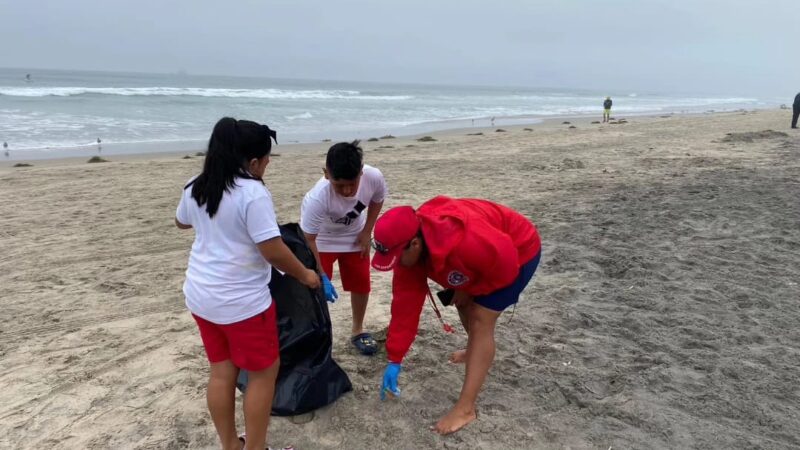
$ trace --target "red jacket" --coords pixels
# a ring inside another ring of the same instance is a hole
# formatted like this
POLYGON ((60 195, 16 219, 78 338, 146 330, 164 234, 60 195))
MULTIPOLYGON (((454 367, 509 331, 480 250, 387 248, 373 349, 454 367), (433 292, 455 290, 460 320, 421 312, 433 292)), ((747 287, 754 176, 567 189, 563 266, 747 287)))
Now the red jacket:
POLYGON ((396 266, 393 272, 391 317, 386 345, 389 361, 400 363, 416 337, 421 312, 428 290, 428 277, 443 287, 464 291, 473 296, 485 295, 510 285, 517 278, 520 267, 539 253, 541 243, 536 227, 525 217, 510 208, 489 201, 476 199, 454 199, 443 196, 438 196, 421 205, 416 212, 421 224, 421 229, 428 252, 424 260, 413 267, 396 266))

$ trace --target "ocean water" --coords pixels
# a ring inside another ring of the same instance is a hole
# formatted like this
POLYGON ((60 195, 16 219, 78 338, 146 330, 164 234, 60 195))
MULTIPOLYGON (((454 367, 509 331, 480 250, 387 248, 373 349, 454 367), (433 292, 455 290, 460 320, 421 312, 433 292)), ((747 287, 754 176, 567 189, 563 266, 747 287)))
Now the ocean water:
POLYGON ((489 125, 493 116, 497 125, 528 122, 547 117, 589 114, 600 115, 604 95, 613 96, 615 116, 655 113, 697 112, 775 106, 767 100, 749 97, 658 95, 627 92, 597 92, 561 89, 506 88, 414 85, 158 74, 140 74, 39 70, 0 69, 0 140, 8 143, 10 151, 52 157, 66 156, 70 150, 95 147, 99 137, 104 146, 118 144, 133 151, 139 146, 169 149, 176 143, 193 143, 201 148, 217 119, 227 115, 266 123, 278 131, 279 142, 310 142, 325 139, 355 139, 387 134, 404 135, 439 129, 489 125))

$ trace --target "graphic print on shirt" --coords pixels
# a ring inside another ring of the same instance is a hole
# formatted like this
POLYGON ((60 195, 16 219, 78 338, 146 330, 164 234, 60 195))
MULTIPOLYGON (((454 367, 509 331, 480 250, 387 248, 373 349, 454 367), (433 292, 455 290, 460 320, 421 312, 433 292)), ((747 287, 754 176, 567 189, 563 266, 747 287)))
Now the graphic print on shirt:
POLYGON ((361 212, 367 207, 361 201, 357 201, 357 203, 351 211, 347 213, 344 217, 334 220, 334 223, 349 225, 356 219, 360 216, 361 212))

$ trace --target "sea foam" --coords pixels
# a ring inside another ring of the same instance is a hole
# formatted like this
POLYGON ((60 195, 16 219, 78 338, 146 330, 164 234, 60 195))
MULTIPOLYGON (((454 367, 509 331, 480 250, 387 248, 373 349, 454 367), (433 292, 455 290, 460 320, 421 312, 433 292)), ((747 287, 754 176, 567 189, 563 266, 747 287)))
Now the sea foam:
POLYGON ((4 96, 27 97, 45 97, 49 96, 66 97, 88 95, 143 96, 185 96, 231 98, 280 99, 333 99, 402 101, 412 99, 407 95, 366 95, 354 90, 296 90, 274 89, 239 89, 176 87, 0 87, 0 95, 4 96))

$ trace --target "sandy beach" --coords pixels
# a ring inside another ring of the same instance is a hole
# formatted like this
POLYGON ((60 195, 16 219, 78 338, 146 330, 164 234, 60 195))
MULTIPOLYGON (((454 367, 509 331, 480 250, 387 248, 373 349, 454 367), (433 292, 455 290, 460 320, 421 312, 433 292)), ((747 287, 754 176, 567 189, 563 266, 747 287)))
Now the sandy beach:
MULTIPOLYGON (((269 441, 272 446, 294 445, 298 449, 464 449, 799 448, 800 436, 800 132, 788 129, 788 111, 769 110, 680 116, 628 117, 626 123, 592 124, 597 118, 553 120, 537 125, 432 132, 433 142, 420 142, 414 137, 364 142, 366 162, 383 170, 391 190, 387 205, 418 204, 437 194, 491 199, 517 209, 537 223, 543 240, 542 266, 514 312, 499 319, 497 357, 479 401, 479 419, 454 436, 439 437, 428 430, 458 396, 464 368, 447 363, 449 352, 466 344, 464 331, 446 336, 429 307, 424 309, 419 336, 403 367, 400 401, 381 402, 377 394, 386 352, 371 358, 357 355, 348 342, 351 309, 346 295, 330 308, 334 324, 334 356, 350 376, 355 390, 312 416, 273 419, 269 441)), ((175 229, 173 218, 183 183, 198 171, 203 158, 181 154, 107 158, 113 161, 94 165, 81 160, 34 161, 31 168, 0 167, 0 448, 129 449, 217 448, 216 434, 204 404, 208 366, 196 327, 184 304, 181 288, 193 233, 175 229)), ((327 143, 277 147, 266 177, 281 222, 297 222, 301 197, 320 176, 327 143)), ((367 316, 367 328, 383 337, 389 319, 390 277, 373 271, 373 292, 367 316)), ((448 322, 458 323, 454 308, 444 310, 448 322)))

